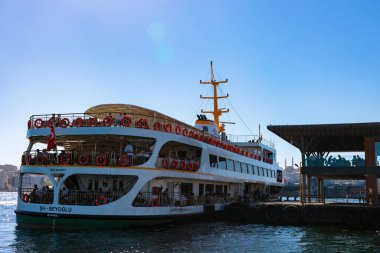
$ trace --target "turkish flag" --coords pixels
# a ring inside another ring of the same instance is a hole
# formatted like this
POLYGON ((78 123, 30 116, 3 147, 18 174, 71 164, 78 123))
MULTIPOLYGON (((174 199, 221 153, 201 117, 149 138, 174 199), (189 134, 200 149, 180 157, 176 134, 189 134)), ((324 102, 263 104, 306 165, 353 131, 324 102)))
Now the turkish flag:
POLYGON ((52 124, 47 146, 47 149, 48 151, 52 149, 56 149, 56 138, 54 126, 52 124))

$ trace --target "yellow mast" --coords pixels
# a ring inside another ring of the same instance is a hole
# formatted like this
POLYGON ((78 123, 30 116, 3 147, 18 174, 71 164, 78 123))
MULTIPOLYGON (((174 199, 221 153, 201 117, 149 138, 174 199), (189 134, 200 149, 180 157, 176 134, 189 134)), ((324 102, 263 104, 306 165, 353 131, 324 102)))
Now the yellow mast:
POLYGON ((200 81, 200 84, 212 84, 213 86, 213 97, 203 97, 201 94, 200 97, 202 99, 213 99, 214 105, 214 110, 212 111, 207 111, 201 110, 202 113, 209 113, 213 114, 215 123, 216 123, 217 129, 219 134, 220 133, 224 131, 224 124, 223 124, 219 121, 219 117, 224 113, 230 112, 229 111, 229 109, 219 108, 218 107, 218 99, 224 98, 228 98, 229 97, 228 93, 226 96, 219 96, 218 98, 217 91, 217 87, 222 83, 228 83, 228 78, 224 81, 215 81, 214 76, 213 64, 211 60, 210 66, 211 70, 211 80, 207 82, 204 82, 200 81))

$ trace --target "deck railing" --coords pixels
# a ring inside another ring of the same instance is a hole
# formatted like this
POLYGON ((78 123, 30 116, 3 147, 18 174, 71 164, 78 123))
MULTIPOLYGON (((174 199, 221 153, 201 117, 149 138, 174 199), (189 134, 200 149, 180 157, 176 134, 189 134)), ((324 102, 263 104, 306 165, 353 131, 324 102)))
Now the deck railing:
POLYGON ((156 162, 156 167, 159 168, 163 168, 176 169, 190 171, 196 171, 199 169, 200 165, 200 160, 198 159, 174 159, 162 158, 158 158, 156 162))
POLYGON ((189 206, 209 204, 235 203, 237 203, 241 199, 238 197, 232 197, 226 194, 215 195, 201 196, 195 196, 176 193, 170 192, 166 193, 164 192, 160 193, 144 192, 140 192, 134 200, 132 205, 140 207, 147 207, 170 206, 189 206))
POLYGON ((29 188, 19 188, 19 193, 21 197, 22 201, 29 203, 49 204, 52 204, 53 202, 54 195, 54 191, 50 189, 51 190, 46 190, 42 188, 41 189, 29 188))
MULTIPOLYGON (((105 113, 103 118, 98 118, 92 115, 83 113, 70 113, 68 114, 57 114, 35 115, 31 116, 28 122, 28 128, 48 128, 52 126, 64 128, 73 127, 73 128, 80 127, 131 127, 135 128, 148 129, 170 133, 173 133, 198 140, 227 150, 241 155, 253 158, 255 154, 248 152, 232 143, 231 140, 227 141, 222 141, 219 136, 215 136, 184 123, 168 117, 163 118, 159 117, 154 117, 146 115, 130 114, 124 116, 120 121, 113 117, 108 117, 105 113)), ((273 143, 263 139, 262 143, 270 147, 274 147, 273 143)), ((111 112, 112 115, 116 115, 119 113, 111 112)))
POLYGON ((113 191, 109 191, 105 192, 101 191, 89 191, 69 190, 61 190, 59 196, 59 203, 66 205, 76 205, 95 206, 104 205, 112 202, 117 200, 126 194, 125 192, 113 191))
POLYGON ((150 153, 146 153, 134 155, 128 155, 123 153, 113 152, 82 151, 68 151, 64 150, 50 151, 44 150, 43 152, 34 150, 29 152, 28 155, 26 151, 22 157, 22 165, 67 165, 90 166, 121 166, 125 167, 132 166, 137 166, 143 164, 148 161, 151 155, 150 153))

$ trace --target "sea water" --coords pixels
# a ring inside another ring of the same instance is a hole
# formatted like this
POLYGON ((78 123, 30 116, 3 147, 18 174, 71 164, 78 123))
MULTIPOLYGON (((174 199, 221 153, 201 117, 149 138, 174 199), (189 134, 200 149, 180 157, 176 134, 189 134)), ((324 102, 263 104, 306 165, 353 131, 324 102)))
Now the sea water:
POLYGON ((0 192, 0 252, 142 252, 278 252, 380 252, 380 235, 379 231, 361 230, 350 230, 339 227, 329 226, 306 227, 286 226, 276 226, 222 222, 201 222, 160 226, 147 228, 129 228, 113 230, 102 229, 62 231, 49 229, 33 230, 17 228, 14 211, 16 206, 17 193, 0 192))

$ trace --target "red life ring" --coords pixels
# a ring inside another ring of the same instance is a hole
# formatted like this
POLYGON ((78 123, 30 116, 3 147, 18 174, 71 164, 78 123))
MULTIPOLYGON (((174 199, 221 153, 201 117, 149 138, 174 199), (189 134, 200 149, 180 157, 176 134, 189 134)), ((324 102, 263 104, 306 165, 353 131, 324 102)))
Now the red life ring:
POLYGON ((172 125, 168 123, 169 124, 166 124, 165 128, 165 132, 171 133, 172 131, 172 125))
POLYGON ((164 159, 162 161, 162 167, 164 168, 168 168, 169 164, 168 160, 164 159))
POLYGON ((129 159, 128 155, 124 154, 126 155, 121 155, 118 160, 118 164, 122 166, 128 166, 129 164, 129 159))
POLYGON ((197 161, 198 162, 194 162, 193 167, 193 171, 197 171, 199 168, 199 162, 197 161))
POLYGON ((161 123, 157 121, 156 121, 153 126, 154 130, 157 131, 161 131, 161 123))
POLYGON ((193 163, 190 161, 188 162, 186 168, 187 166, 187 170, 192 171, 193 169, 193 163))
POLYGON ((176 169, 178 165, 178 160, 173 160, 172 163, 172 168, 175 168, 176 169))
POLYGON ((28 124, 27 125, 29 130, 31 128, 32 124, 31 125, 31 120, 28 120, 28 124))
POLYGON ((187 136, 190 138, 193 138, 194 136, 193 130, 192 132, 191 130, 189 131, 187 136))
POLYGON ((129 127, 131 125, 132 121, 130 117, 126 116, 124 116, 121 120, 120 124, 124 127, 129 127))
POLYGON ((102 124, 103 126, 107 126, 110 127, 112 125, 113 121, 114 120, 110 117, 107 117, 103 119, 102 124))
POLYGON ((67 153, 63 154, 62 153, 59 157, 59 163, 62 164, 71 164, 71 154, 67 153))
POLYGON ((160 205, 159 202, 158 198, 153 198, 151 201, 151 206, 154 207, 158 207, 160 205))
POLYGON ((61 119, 60 123, 60 127, 65 128, 67 128, 69 126, 70 122, 68 118, 64 118, 62 119, 61 119))
POLYGON ((188 130, 186 128, 182 130, 184 131, 182 132, 183 136, 188 136, 188 130))
POLYGON ((176 134, 180 134, 181 132, 181 128, 178 124, 175 128, 175 132, 176 134))
POLYGON ((34 125, 36 128, 40 128, 43 127, 44 123, 42 119, 40 118, 39 118, 35 120, 34 125))
POLYGON ((82 165, 87 165, 89 161, 89 156, 85 154, 81 154, 78 158, 78 162, 82 165))
POLYGON ((145 128, 145 129, 149 128, 147 121, 145 118, 141 118, 137 123, 137 127, 140 128, 145 128))
POLYGON ((108 203, 108 199, 102 195, 101 195, 97 197, 96 200, 96 206, 103 205, 107 204, 108 203))
POLYGON ((100 154, 100 156, 99 154, 96 158, 96 165, 99 166, 105 166, 107 162, 107 159, 105 155, 100 154))
POLYGON ((77 127, 83 127, 84 123, 84 119, 79 117, 75 119, 73 123, 74 126, 77 127))
POLYGON ((186 164, 184 160, 181 160, 180 164, 180 168, 183 170, 187 169, 186 168, 186 164))
POLYGON ((94 127, 98 125, 98 119, 95 117, 93 117, 88 120, 88 124, 90 127, 94 127))

